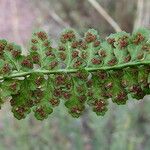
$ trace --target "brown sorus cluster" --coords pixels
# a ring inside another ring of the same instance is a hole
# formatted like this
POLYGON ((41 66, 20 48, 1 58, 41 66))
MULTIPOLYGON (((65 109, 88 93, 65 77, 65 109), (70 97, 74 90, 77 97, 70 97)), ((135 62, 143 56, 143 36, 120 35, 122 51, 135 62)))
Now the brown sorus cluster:
POLYGON ((97 100, 92 104, 94 105, 93 108, 95 111, 100 112, 104 111, 106 105, 105 101, 104 101, 100 99, 101 100, 97 100))
POLYGON ((52 61, 50 64, 50 68, 53 69, 58 65, 58 62, 56 61, 52 61))
POLYGON ((133 40, 133 43, 137 45, 143 41, 144 41, 145 38, 144 37, 141 33, 139 33, 135 36, 137 37, 133 40))
POLYGON ((86 50, 88 47, 86 42, 81 40, 79 43, 79 46, 84 50, 86 50))
POLYGON ((13 82, 10 86, 10 89, 14 91, 16 91, 17 87, 17 82, 13 82))
POLYGON ((138 85, 134 85, 130 87, 130 91, 134 93, 138 93, 142 91, 141 87, 138 85))
POLYGON ((71 93, 69 92, 64 91, 63 93, 62 91, 63 96, 66 100, 70 99, 71 95, 71 93))
POLYGON ((144 54, 142 51, 141 54, 140 52, 137 56, 137 59, 141 60, 142 58, 143 60, 144 54))
POLYGON ((75 35, 73 31, 69 31, 67 32, 63 34, 62 33, 61 40, 63 43, 67 41, 73 41, 71 40, 75 39, 75 35))
POLYGON ((127 47, 128 45, 127 37, 124 37, 119 40, 119 45, 121 49, 127 47))
POLYGON ((111 66, 115 65, 117 61, 116 58, 114 58, 107 63, 111 66))
POLYGON ((26 58, 21 62, 22 67, 23 66, 29 68, 33 68, 33 64, 30 59, 26 58))
POLYGON ((54 89, 53 93, 55 97, 61 97, 62 95, 62 90, 58 88, 59 89, 54 89))
POLYGON ((79 42, 78 41, 74 41, 72 44, 72 48, 75 49, 79 46, 79 42))
POLYGON ((42 117, 46 117, 46 113, 42 107, 38 107, 36 110, 37 113, 42 117))
POLYGON ((106 56, 106 51, 102 50, 101 50, 97 53, 102 57, 106 57, 107 55, 106 56))
POLYGON ((16 104, 16 103, 15 99, 11 99, 10 102, 11 106, 15 106, 16 104))
POLYGON ((73 106, 71 109, 71 113, 73 114, 80 115, 84 109, 84 106, 83 108, 79 106, 73 106))
POLYGON ((107 94, 105 91, 104 96, 104 97, 111 98, 112 98, 113 94, 113 93, 109 91, 109 93, 107 90, 107 94))
POLYGON ((64 85, 66 81, 66 77, 63 75, 56 75, 55 80, 56 85, 64 85))
POLYGON ((53 50, 49 50, 45 52, 46 56, 55 56, 52 51, 53 50))
POLYGON ((96 65, 100 64, 101 62, 102 61, 98 58, 93 58, 92 61, 93 64, 96 65))
POLYGON ((47 40, 47 41, 43 43, 43 46, 48 47, 50 46, 50 41, 47 40))
POLYGON ((79 102, 84 103, 86 100, 87 99, 85 95, 82 95, 78 97, 79 102))
POLYGON ((107 41, 111 46, 112 44, 112 47, 116 47, 114 46, 115 40, 114 38, 108 38, 107 41))
POLYGON ((58 106, 60 102, 58 99, 54 98, 50 99, 49 102, 50 102, 52 106, 58 106))
POLYGON ((96 35, 91 34, 93 33, 88 32, 85 38, 85 41, 88 43, 94 42, 96 39, 97 38, 96 35))
POLYGON ((40 86, 42 83, 44 79, 45 78, 40 76, 36 78, 35 82, 37 86, 40 86))
POLYGON ((18 107, 14 110, 18 113, 19 117, 24 118, 25 116, 25 112, 29 110, 28 109, 25 105, 23 105, 18 107))
POLYGON ((127 97, 126 99, 127 93, 123 91, 121 91, 121 92, 117 94, 116 99, 117 101, 122 102, 126 101, 127 97))
POLYGON ((37 45, 36 47, 35 45, 31 47, 32 52, 33 51, 37 51, 38 50, 37 45))
POLYGON ((65 51, 65 47, 61 46, 59 46, 58 50, 61 51, 65 51))
POLYGON ((72 84, 71 83, 67 83, 66 86, 67 90, 70 90, 72 88, 72 84))
POLYGON ((4 64, 3 69, 2 67, 2 72, 5 74, 10 72, 10 68, 9 64, 4 64))
POLYGON ((104 71, 101 71, 97 72, 97 74, 100 80, 103 80, 107 78, 107 73, 104 71))
POLYGON ((36 33, 36 34, 39 39, 43 41, 47 39, 48 37, 46 33, 41 31, 39 32, 36 33))
POLYGON ((12 50, 14 51, 11 51, 13 57, 16 58, 20 56, 21 55, 21 51, 17 50, 12 50))
POLYGON ((30 100, 26 100, 28 101, 26 102, 28 107, 33 107, 35 103, 34 102, 33 100, 29 99, 30 100))
POLYGON ((38 42, 39 41, 35 39, 31 39, 31 41, 33 44, 37 44, 38 42))
POLYGON ((139 85, 134 85, 130 87, 130 91, 133 92, 138 99, 142 99, 145 95, 143 91, 139 85))
POLYGON ((129 62, 131 60, 131 56, 128 54, 129 55, 125 57, 124 60, 125 63, 129 62))
POLYGON ((33 54, 32 59, 33 63, 37 63, 38 64, 40 59, 39 58, 38 54, 34 55, 33 54))
POLYGON ((73 51, 72 54, 72 58, 74 58, 78 57, 79 53, 78 51, 73 51))
POLYGON ((96 47, 100 46, 100 41, 95 41, 94 43, 94 47, 96 47))
POLYGON ((64 52, 60 52, 59 55, 60 59, 64 61, 65 59, 66 61, 66 57, 67 57, 65 53, 64 52))
POLYGON ((85 72, 79 71, 77 72, 76 72, 75 76, 79 78, 79 79, 86 80, 88 76, 89 75, 85 72))
POLYGON ((0 42, 0 54, 2 54, 7 44, 7 42, 1 41, 0 42))
POLYGON ((76 87, 78 93, 83 93, 84 91, 83 86, 85 85, 80 85, 76 87))
POLYGON ((76 60, 74 64, 73 65, 74 68, 76 68, 82 65, 84 63, 79 60, 76 60))

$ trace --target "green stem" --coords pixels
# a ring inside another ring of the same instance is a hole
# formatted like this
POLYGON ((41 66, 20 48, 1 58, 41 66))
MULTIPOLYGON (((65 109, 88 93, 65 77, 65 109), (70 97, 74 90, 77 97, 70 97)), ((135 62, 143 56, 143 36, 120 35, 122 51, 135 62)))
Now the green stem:
MULTIPOLYGON (((36 69, 38 70, 34 70, 27 72, 21 72, 13 73, 6 77, 2 76, 0 76, 0 80, 6 79, 9 78, 21 77, 29 75, 35 73, 51 74, 66 73, 74 73, 80 70, 78 69, 67 69, 51 70, 44 70, 36 69)), ((113 70, 122 69, 127 67, 131 67, 143 65, 149 65, 150 63, 150 61, 145 61, 147 62, 136 62, 121 64, 113 66, 108 66, 96 68, 85 68, 86 71, 91 72, 102 70, 106 71, 109 70, 113 70)))

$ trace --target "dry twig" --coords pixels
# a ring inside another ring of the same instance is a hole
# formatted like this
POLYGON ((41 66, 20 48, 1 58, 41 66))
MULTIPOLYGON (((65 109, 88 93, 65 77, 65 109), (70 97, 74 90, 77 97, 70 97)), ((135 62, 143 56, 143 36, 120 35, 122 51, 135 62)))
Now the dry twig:
POLYGON ((96 0, 88 0, 89 3, 100 13, 103 17, 113 28, 116 32, 120 32, 121 30, 120 26, 114 21, 114 20, 104 9, 96 0))

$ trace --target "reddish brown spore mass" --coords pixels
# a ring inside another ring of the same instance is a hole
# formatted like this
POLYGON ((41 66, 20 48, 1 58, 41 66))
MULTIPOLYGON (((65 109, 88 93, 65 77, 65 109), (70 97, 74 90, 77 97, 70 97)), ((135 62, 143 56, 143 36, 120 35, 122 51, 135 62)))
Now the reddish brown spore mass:
POLYGON ((21 65, 26 67, 29 68, 33 68, 33 66, 32 62, 28 59, 24 59, 21 64, 21 65))
POLYGON ((99 112, 102 112, 104 109, 106 105, 106 103, 102 100, 96 100, 93 105, 94 105, 94 109, 99 112))
POLYGON ((145 37, 140 33, 139 32, 136 36, 136 37, 133 41, 133 43, 137 45, 143 41, 144 41, 145 37))
POLYGON ((43 41, 47 39, 48 37, 46 33, 41 31, 37 33, 36 32, 37 37, 43 41))

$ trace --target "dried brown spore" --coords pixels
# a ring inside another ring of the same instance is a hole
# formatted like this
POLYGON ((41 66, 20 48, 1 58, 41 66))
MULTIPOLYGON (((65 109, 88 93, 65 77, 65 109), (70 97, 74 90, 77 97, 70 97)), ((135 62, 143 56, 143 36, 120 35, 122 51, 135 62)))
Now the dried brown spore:
POLYGON ((33 63, 37 63, 38 64, 40 60, 38 54, 37 55, 33 55, 32 58, 33 63))
POLYGON ((97 38, 96 35, 91 34, 93 33, 88 32, 85 37, 85 41, 88 43, 94 42, 96 39, 97 38))
POLYGON ((100 46, 101 41, 100 43, 100 41, 95 41, 94 43, 94 47, 96 47, 100 46))
POLYGON ((4 74, 9 73, 11 69, 10 68, 9 64, 5 63, 7 64, 3 64, 5 65, 3 66, 2 71, 4 74))
POLYGON ((74 64, 73 65, 74 68, 76 68, 82 65, 83 62, 79 61, 81 60, 76 60, 74 64))
POLYGON ((39 39, 43 41, 47 40, 48 38, 47 34, 45 32, 39 31, 41 32, 37 32, 36 34, 39 39))
POLYGON ((127 41, 124 39, 120 39, 119 44, 121 49, 127 47, 128 45, 128 41, 127 41))
POLYGON ((38 40, 34 39, 33 39, 30 41, 34 44, 37 44, 38 42, 38 40))
POLYGON ((51 69, 54 69, 58 64, 58 62, 56 61, 52 61, 49 66, 50 66, 51 69))
POLYGON ((105 101, 104 101, 100 99, 101 100, 96 100, 93 105, 95 105, 93 107, 95 111, 100 112, 104 111, 106 105, 105 101))
POLYGON ((114 38, 108 38, 107 41, 111 46, 112 44, 112 47, 116 47, 114 46, 115 40, 114 38))
POLYGON ((137 33, 136 37, 133 41, 133 43, 137 45, 143 41, 145 40, 145 38, 141 33, 137 33))
POLYGON ((37 45, 36 47, 35 45, 31 47, 32 52, 33 51, 37 51, 38 50, 37 45))
POLYGON ((50 104, 54 107, 59 105, 60 101, 58 99, 54 98, 53 98, 49 100, 50 104))
POLYGON ((61 46, 59 46, 58 50, 61 51, 65 51, 65 47, 61 46))
POLYGON ((64 52, 60 52, 59 54, 59 58, 63 61, 65 61, 67 56, 66 55, 64 52))
POLYGON ((27 58, 25 59, 21 62, 22 67, 23 66, 29 68, 33 68, 33 64, 30 59, 27 58))
POLYGON ((78 41, 74 41, 72 44, 72 48, 74 49, 78 48, 79 44, 79 42, 78 41))
POLYGON ((78 51, 73 51, 72 54, 72 58, 74 58, 78 57, 79 53, 78 51))
POLYGON ((130 61, 131 60, 131 56, 129 55, 127 55, 124 59, 125 64, 126 63, 130 61))
POLYGON ((116 58, 111 59, 108 63, 108 65, 112 66, 116 64, 117 62, 116 58))
POLYGON ((15 50, 11 51, 11 52, 14 58, 16 58, 20 56, 21 55, 21 51, 17 50, 15 50))
POLYGON ((102 61, 98 58, 94 58, 91 60, 94 65, 98 65, 101 64, 102 61))
POLYGON ((71 93, 67 92, 63 92, 63 97, 67 100, 69 100, 71 97, 72 96, 71 93))
POLYGON ((106 51, 105 50, 101 50, 98 52, 99 56, 103 57, 103 58, 107 56, 106 53, 106 51))

